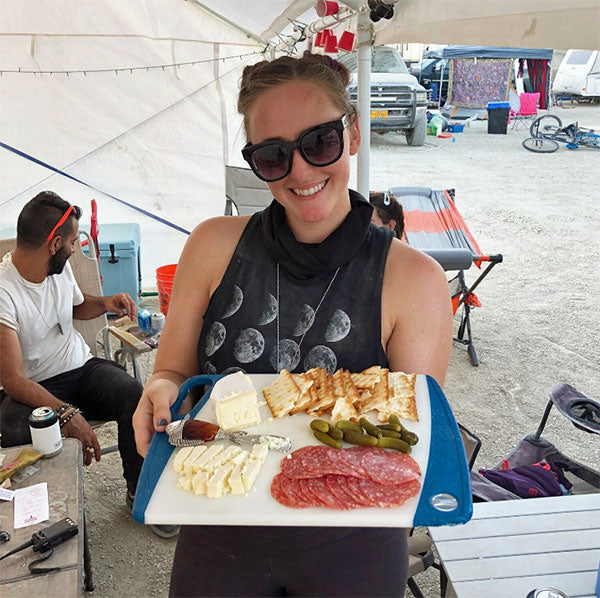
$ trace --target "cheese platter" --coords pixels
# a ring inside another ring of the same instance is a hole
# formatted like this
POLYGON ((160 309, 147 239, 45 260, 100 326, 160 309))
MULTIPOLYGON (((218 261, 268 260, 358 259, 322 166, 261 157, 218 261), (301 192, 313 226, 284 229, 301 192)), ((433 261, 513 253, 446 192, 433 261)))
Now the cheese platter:
MULTIPOLYGON (((338 455, 367 447, 338 449, 322 446, 310 424, 315 418, 303 411, 275 418, 263 398, 262 390, 270 387, 277 378, 277 374, 250 374, 249 378, 259 397, 259 416, 252 420, 253 425, 241 432, 254 438, 277 437, 291 441, 291 454, 276 450, 263 450, 264 445, 248 446, 227 438, 213 440, 198 448, 177 448, 171 444, 167 433, 155 433, 143 465, 133 508, 133 517, 137 522, 149 524, 213 525, 394 527, 430 526, 465 523, 472 515, 472 504, 468 468, 460 434, 449 404, 436 381, 429 376, 417 375, 414 384, 418 421, 402 421, 418 439, 408 458, 420 475, 416 489, 409 499, 396 503, 384 500, 371 506, 329 508, 318 500, 291 508, 289 501, 276 499, 283 492, 277 482, 297 455, 309 453, 328 458, 329 452, 338 455), (184 467, 193 453, 198 462, 214 460, 214 452, 220 453, 221 465, 209 489, 204 474, 185 476, 184 467), (229 489, 221 480, 235 470, 236 459, 253 463, 252 479, 248 485, 238 476, 229 489), (204 487, 192 487, 192 479, 204 487)), ((190 378, 182 385, 177 400, 171 408, 173 427, 181 427, 185 420, 198 420, 216 428, 218 404, 211 395, 222 376, 202 375, 190 378), (192 388, 200 385, 210 387, 189 414, 177 414, 181 404, 192 388)), ((358 480, 338 475, 340 486, 336 491, 342 494, 358 480)), ((400 458, 397 452, 375 448, 383 457, 400 458)), ((396 486, 388 486, 392 495, 396 486)), ((307 486, 318 485, 316 479, 307 486)))

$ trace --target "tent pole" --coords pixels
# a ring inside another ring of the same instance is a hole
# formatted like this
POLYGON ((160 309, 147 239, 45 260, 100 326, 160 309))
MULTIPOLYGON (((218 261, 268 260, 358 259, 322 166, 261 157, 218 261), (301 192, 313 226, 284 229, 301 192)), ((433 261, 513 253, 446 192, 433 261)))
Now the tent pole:
POLYGON ((357 173, 357 191, 368 200, 370 184, 369 175, 370 163, 369 159, 370 151, 370 107, 371 85, 371 69, 373 30, 368 11, 360 11, 358 15, 357 24, 358 86, 358 95, 359 127, 361 138, 361 142, 358 154, 357 173))
POLYGON ((438 109, 441 113, 442 92, 443 85, 444 71, 444 62, 442 58, 441 74, 440 77, 440 82, 438 92, 438 109))

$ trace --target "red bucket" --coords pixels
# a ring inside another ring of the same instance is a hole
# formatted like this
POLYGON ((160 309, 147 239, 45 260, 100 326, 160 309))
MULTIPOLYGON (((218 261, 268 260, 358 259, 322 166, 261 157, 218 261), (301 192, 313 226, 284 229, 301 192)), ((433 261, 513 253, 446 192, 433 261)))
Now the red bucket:
POLYGON ((156 270, 156 274, 159 300, 160 310, 165 316, 167 315, 176 268, 176 264, 161 266, 156 270))

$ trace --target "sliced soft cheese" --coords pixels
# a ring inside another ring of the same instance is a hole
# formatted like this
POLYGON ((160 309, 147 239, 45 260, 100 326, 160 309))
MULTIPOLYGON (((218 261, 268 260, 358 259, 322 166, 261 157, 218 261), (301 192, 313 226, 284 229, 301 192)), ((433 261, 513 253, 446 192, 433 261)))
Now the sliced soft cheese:
POLYGON ((252 458, 256 459, 262 462, 266 459, 269 449, 269 445, 264 443, 260 443, 253 446, 253 449, 251 454, 252 458))
POLYGON ((193 445, 189 447, 183 447, 179 449, 177 453, 173 462, 173 465, 175 472, 180 473, 183 471, 183 464, 185 460, 189 457, 194 448, 193 445))
POLYGON ((242 465, 236 465, 232 471, 229 477, 228 482, 232 495, 241 494, 245 494, 246 490, 243 483, 242 474, 242 465))
POLYGON ((230 474, 234 467, 233 463, 225 463, 216 470, 209 479, 207 485, 207 496, 211 498, 219 498, 226 492, 228 479, 230 474))
MULTIPOLYGON (((199 458, 194 461, 193 465, 194 469, 194 473, 205 469, 207 464, 221 452, 223 451, 223 445, 219 444, 212 444, 203 452, 199 458)), ((184 471, 187 464, 187 461, 184 465, 184 471)))
POLYGON ((247 492, 252 486, 262 466, 262 460, 251 458, 246 461, 243 467, 242 472, 242 479, 245 491, 247 492))
POLYGON ((205 471, 201 471, 195 474, 191 481, 192 490, 193 490, 195 494, 200 495, 207 493, 207 483, 209 478, 209 474, 205 471))
POLYGON ((207 445, 197 445, 199 446, 187 447, 184 448, 192 448, 182 463, 180 472, 182 472, 186 475, 192 475, 195 471, 194 469, 195 463, 207 450, 207 445))
POLYGON ((226 432, 240 430, 260 423, 260 417, 256 392, 249 377, 242 372, 236 372, 217 381, 211 393, 211 399, 213 403, 218 424, 226 432))
POLYGON ((191 477, 187 476, 183 476, 179 478, 178 482, 178 486, 179 486, 183 489, 189 491, 191 487, 191 477))
POLYGON ((229 446, 224 450, 220 452, 214 457, 209 461, 205 463, 202 469, 210 474, 218 469, 221 465, 226 464, 229 460, 233 458, 243 450, 236 446, 229 446))

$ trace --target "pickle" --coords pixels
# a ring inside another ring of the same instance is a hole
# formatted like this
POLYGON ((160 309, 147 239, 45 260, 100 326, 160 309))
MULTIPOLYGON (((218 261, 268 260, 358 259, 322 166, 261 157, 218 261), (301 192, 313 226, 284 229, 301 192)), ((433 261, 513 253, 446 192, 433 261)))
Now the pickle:
POLYGON ((334 424, 329 424, 329 428, 328 433, 331 437, 337 440, 342 440, 343 436, 343 431, 334 424))
POLYGON ((402 426, 400 420, 396 414, 391 414, 389 417, 389 424, 393 425, 402 426))
MULTIPOLYGON (((403 439, 403 437, 401 433, 400 432, 386 429, 381 429, 381 433, 383 437, 387 437, 403 439)), ((408 439, 404 441, 408 442, 408 439)))
POLYGON ((418 440, 418 435, 413 432, 404 429, 401 434, 403 440, 409 444, 409 445, 413 445, 417 444, 418 440))
POLYGON ((382 436, 381 430, 375 425, 368 421, 365 417, 361 417, 359 421, 360 424, 364 429, 367 433, 376 438, 378 438, 382 436))
POLYGON ((356 422, 349 420, 340 420, 336 423, 336 427, 344 431, 348 430, 352 430, 358 433, 363 433, 362 427, 356 422))
POLYGON ((382 437, 377 440, 377 446, 384 448, 388 448, 403 452, 403 453, 410 454, 411 452, 411 448, 409 444, 401 439, 388 437, 382 437))
POLYGON ((371 446, 376 446, 378 441, 376 437, 366 434, 357 432, 353 430, 348 429, 344 431, 344 440, 349 443, 358 445, 371 446))
POLYGON ((385 424, 383 425, 378 425, 377 427, 382 430, 389 430, 397 432, 399 432, 403 429, 401 425, 389 424, 385 424))
POLYGON ((329 431, 329 425, 326 421, 318 419, 313 419, 310 423, 310 425, 311 429, 315 431, 319 431, 323 433, 328 433, 329 431))
POLYGON ((324 433, 318 430, 313 430, 313 434, 318 440, 324 444, 333 448, 340 449, 342 448, 342 444, 340 441, 333 438, 326 433, 324 433))

